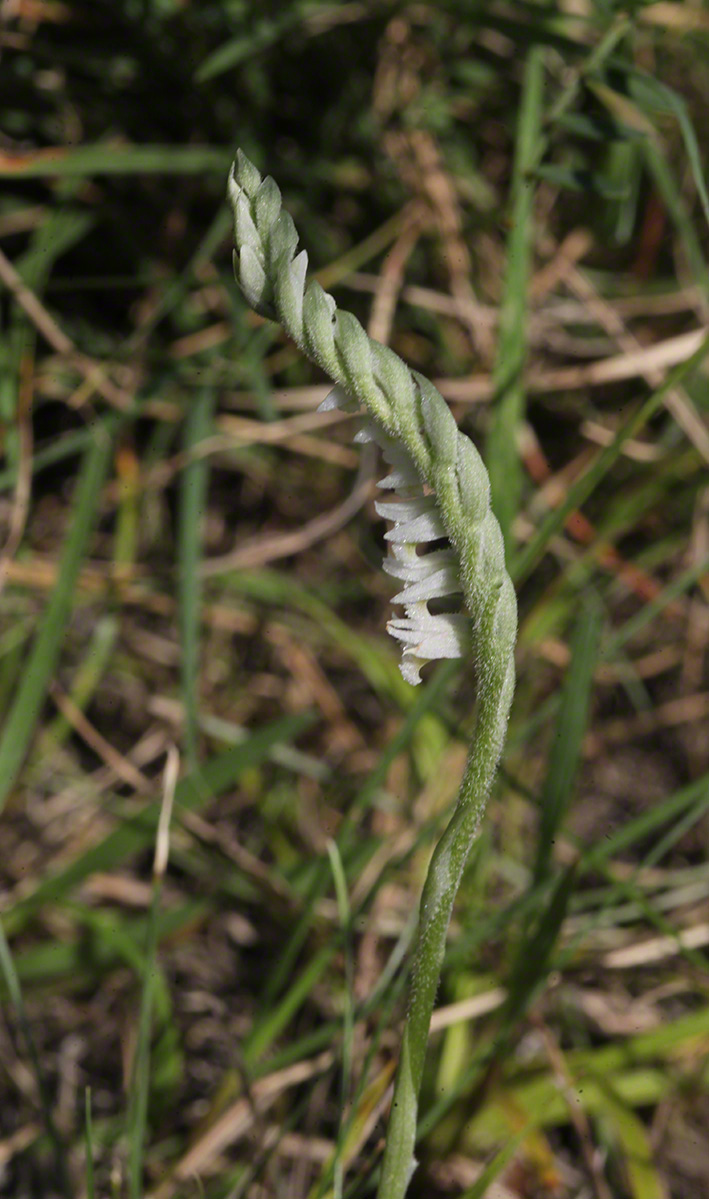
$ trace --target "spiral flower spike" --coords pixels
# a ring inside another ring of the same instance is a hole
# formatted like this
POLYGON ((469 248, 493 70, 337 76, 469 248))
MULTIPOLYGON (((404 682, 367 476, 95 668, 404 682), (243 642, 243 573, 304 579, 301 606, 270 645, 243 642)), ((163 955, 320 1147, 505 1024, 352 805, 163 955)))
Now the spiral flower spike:
POLYGON ((393 351, 369 338, 353 314, 338 309, 333 297, 312 280, 306 287, 307 253, 297 252, 298 238, 292 218, 282 207, 279 189, 271 177, 264 178, 240 150, 228 178, 228 196, 235 216, 234 276, 252 309, 281 324, 300 349, 329 375, 335 386, 322 408, 364 409, 365 421, 355 440, 377 442, 391 471, 378 485, 394 497, 377 503, 377 512, 393 525, 385 536, 391 552, 384 562, 385 571, 404 584, 392 602, 403 606, 405 615, 391 620, 387 629, 403 645, 401 671, 409 683, 419 683, 421 667, 430 659, 472 656, 477 678, 477 711, 471 746, 454 813, 434 852, 423 889, 408 1005, 377 1199, 403 1199, 413 1172, 418 1100, 429 1028, 453 904, 469 853, 477 834, 502 749, 514 686, 514 651, 517 621, 515 592, 505 566, 503 537, 490 505, 488 473, 473 442, 460 431, 443 397, 425 377, 410 369, 393 351), (462 609, 433 615, 427 606, 431 599, 462 609), (429 547, 444 537, 448 543, 445 549, 429 547))

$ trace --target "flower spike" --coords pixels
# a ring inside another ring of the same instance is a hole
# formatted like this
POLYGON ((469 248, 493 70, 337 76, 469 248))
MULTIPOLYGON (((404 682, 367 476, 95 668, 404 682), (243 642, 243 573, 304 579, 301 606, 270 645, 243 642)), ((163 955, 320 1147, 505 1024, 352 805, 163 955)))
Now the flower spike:
POLYGON ((488 473, 473 442, 459 430, 443 398, 430 381, 410 368, 390 349, 369 338, 353 314, 339 310, 334 299, 314 281, 306 284, 307 254, 297 252, 298 236, 290 216, 282 209, 279 188, 239 151, 229 176, 228 195, 234 214, 235 235, 234 274, 251 308, 281 324, 300 349, 329 375, 335 385, 321 409, 365 410, 365 422, 354 440, 377 442, 391 470, 378 485, 394 497, 377 503, 377 513, 393 524, 385 536, 390 552, 383 565, 387 573, 404 584, 391 602, 404 607, 404 615, 390 620, 388 630, 402 645, 401 671, 409 683, 419 683, 421 667, 430 659, 472 656, 477 676, 477 705, 474 735, 455 812, 433 854, 422 897, 410 999, 378 1193, 379 1199, 402 1199, 413 1171, 418 1099, 429 1027, 453 903, 473 839, 477 833, 502 748, 514 686, 514 651, 517 621, 515 592, 506 569, 501 529, 491 509, 488 473), (427 606, 432 599, 456 610, 433 614, 427 606), (448 547, 432 545, 445 538, 448 547))
MULTIPOLYGON (((338 407, 350 412, 360 403, 369 417, 354 440, 377 442, 392 469, 379 486, 403 497, 398 504, 378 504, 377 511, 395 525, 385 536, 399 561, 408 563, 411 573, 397 576, 408 582, 418 581, 421 555, 416 548, 447 537, 459 563, 460 593, 465 602, 469 627, 456 620, 451 636, 421 636, 417 644, 420 659, 464 655, 469 647, 481 668, 479 637, 474 633, 482 606, 502 602, 508 634, 503 652, 508 667, 516 629, 516 606, 511 586, 503 584, 505 569, 500 550, 499 526, 490 509, 487 474, 475 446, 458 428, 444 400, 429 381, 409 368, 393 351, 371 340, 353 314, 339 311, 333 298, 314 281, 306 286, 307 253, 297 253, 298 236, 290 216, 282 209, 279 189, 272 179, 264 178, 240 151, 229 177, 228 192, 235 218, 235 274, 245 296, 255 310, 282 323, 292 339, 334 379, 337 385, 324 403, 323 410, 338 407), (412 552, 402 557, 395 546, 408 546, 412 552), (434 495, 424 497, 424 486, 434 495)), ((407 628, 405 640, 399 619, 389 622, 389 632, 404 644, 402 671, 410 682, 420 682, 419 674, 408 666, 417 620, 431 619, 425 600, 414 600, 405 587, 393 602, 405 604, 407 628)), ((451 625, 446 615, 439 627, 451 625)))

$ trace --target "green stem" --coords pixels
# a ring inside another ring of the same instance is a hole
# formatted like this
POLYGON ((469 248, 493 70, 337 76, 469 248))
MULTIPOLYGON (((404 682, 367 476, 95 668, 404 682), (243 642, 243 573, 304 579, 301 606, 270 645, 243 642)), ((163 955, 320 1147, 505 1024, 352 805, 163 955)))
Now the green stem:
POLYGON ((408 1009, 403 1034, 377 1199, 403 1199, 416 1164, 414 1157, 418 1104, 431 1018, 444 957, 448 929, 454 902, 471 849, 478 835, 498 761, 514 682, 513 668, 508 653, 498 654, 491 671, 480 685, 476 725, 455 811, 432 856, 422 894, 408 1009))

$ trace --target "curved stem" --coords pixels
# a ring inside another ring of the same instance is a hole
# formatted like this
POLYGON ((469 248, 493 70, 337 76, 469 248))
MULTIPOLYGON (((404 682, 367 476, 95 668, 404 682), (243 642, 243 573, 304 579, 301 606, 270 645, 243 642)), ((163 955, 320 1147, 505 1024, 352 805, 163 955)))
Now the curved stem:
POLYGON ((417 940, 414 955, 408 1008, 403 1033, 377 1199, 403 1199, 416 1165, 414 1154, 419 1094, 422 1080, 430 1023, 444 957, 448 929, 454 902, 471 849, 478 835, 498 760, 514 683, 514 675, 509 655, 499 654, 495 669, 480 686, 476 726, 454 813, 433 853, 422 892, 417 940))

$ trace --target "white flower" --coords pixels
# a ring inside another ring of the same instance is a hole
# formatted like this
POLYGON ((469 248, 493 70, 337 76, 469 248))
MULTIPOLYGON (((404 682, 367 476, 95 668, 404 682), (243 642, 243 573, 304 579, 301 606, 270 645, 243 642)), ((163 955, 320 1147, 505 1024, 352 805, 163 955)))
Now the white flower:
MULTIPOLYGON (((384 571, 406 584, 392 599, 392 603, 404 605, 405 616, 388 621, 387 630, 402 646, 401 674, 413 686, 421 681, 420 670, 430 660, 462 657, 468 647, 470 623, 468 616, 456 613, 431 614, 427 601, 461 595, 461 589, 456 554, 449 548, 418 553, 418 545, 425 546, 446 536, 435 495, 424 495, 422 483, 413 461, 405 449, 373 421, 367 420, 355 436, 357 443, 377 442, 386 461, 394 469, 377 484, 402 498, 375 502, 376 512, 394 525, 385 535, 390 551, 383 563, 384 571)), ((324 412, 336 408, 350 413, 357 410, 357 404, 341 386, 336 386, 318 408, 324 412)))
POLYGON ((427 604, 423 603, 407 607, 407 617, 388 621, 387 631, 404 645, 400 667, 403 677, 414 686, 420 682, 420 670, 429 660, 449 658, 461 658, 465 652, 469 637, 469 619, 461 614, 432 615, 428 611, 427 604))

